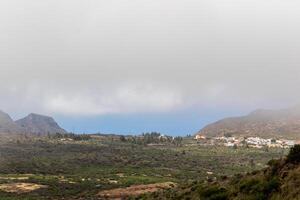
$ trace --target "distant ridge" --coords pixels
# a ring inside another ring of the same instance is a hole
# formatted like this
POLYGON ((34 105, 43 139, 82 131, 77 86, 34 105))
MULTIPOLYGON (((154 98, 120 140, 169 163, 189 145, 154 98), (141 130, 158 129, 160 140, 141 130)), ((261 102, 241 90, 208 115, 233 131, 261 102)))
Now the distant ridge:
POLYGON ((62 133, 66 133, 66 131, 60 127, 57 123, 52 117, 32 113, 30 114, 24 118, 17 120, 16 123, 28 133, 43 135, 47 134, 62 133))
POLYGON ((279 138, 296 139, 300 139, 300 106, 296 106, 291 108, 278 110, 270 110, 262 109, 256 110, 245 116, 237 117, 226 118, 213 123, 208 125, 202 129, 196 134, 204 135, 210 137, 218 136, 222 136, 226 134, 237 136, 257 136, 265 138, 279 138))
POLYGON ((24 130, 18 124, 14 122, 8 114, 2 111, 0 111, 0 134, 4 134, 11 133, 11 134, 16 133, 22 133, 24 130))

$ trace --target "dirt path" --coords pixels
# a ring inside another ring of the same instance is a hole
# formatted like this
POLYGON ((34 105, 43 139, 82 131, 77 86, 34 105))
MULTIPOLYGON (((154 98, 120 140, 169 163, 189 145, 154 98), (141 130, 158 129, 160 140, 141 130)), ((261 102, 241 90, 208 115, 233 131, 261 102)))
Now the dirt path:
POLYGON ((99 197, 106 199, 114 200, 118 200, 129 196, 137 196, 146 193, 150 193, 155 192, 162 189, 172 188, 176 186, 176 184, 172 182, 166 182, 164 183, 159 183, 143 185, 135 185, 128 187, 124 188, 120 188, 108 190, 100 191, 102 192, 98 193, 99 197))

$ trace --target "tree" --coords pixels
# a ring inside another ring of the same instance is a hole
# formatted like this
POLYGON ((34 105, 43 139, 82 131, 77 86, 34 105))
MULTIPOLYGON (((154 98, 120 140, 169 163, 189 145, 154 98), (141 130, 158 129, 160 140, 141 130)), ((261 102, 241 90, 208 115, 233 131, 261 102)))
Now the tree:
POLYGON ((121 143, 122 142, 126 142, 126 140, 125 136, 121 135, 120 138, 121 143))

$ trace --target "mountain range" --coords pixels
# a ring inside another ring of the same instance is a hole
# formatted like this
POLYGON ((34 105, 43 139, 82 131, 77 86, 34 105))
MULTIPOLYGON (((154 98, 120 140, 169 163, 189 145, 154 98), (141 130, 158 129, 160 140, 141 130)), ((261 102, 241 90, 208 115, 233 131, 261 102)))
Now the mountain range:
POLYGON ((66 131, 59 126, 55 120, 51 117, 32 113, 25 117, 16 121, 12 121, 14 120, 6 113, 2 111, 0 111, 0 133, 9 133, 14 134, 27 133, 37 135, 42 135, 58 133, 66 133, 66 131))
POLYGON ((206 126, 197 133, 197 134, 206 136, 211 137, 229 135, 240 137, 258 136, 264 138, 277 138, 296 139, 300 139, 300 106, 297 106, 286 109, 276 110, 272 110, 260 109, 252 112, 245 116, 235 117, 226 118, 213 123, 206 126))
MULTIPOLYGON (((275 138, 296 139, 300 139, 300 105, 292 108, 277 110, 272 110, 262 109, 256 110, 244 116, 226 118, 213 123, 206 126, 196 134, 207 136, 205 137, 212 137, 228 135, 239 137, 243 137, 256 136, 264 138, 275 138)), ((32 113, 21 119, 15 121, 6 113, 0 110, 0 133, 9 133, 11 134, 28 133, 35 135, 43 135, 57 133, 67 133, 64 129, 60 127, 56 121, 51 117, 32 113)))

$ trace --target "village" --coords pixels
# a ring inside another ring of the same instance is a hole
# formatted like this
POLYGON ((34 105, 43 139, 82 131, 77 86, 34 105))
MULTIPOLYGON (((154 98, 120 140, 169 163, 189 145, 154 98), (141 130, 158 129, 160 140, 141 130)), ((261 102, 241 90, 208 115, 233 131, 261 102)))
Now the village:
POLYGON ((207 146, 211 145, 232 147, 236 148, 237 147, 261 148, 267 148, 265 147, 272 148, 289 148, 300 142, 295 140, 282 139, 278 139, 270 138, 266 139, 258 137, 238 137, 230 136, 210 137, 206 137, 202 135, 196 135, 194 139, 196 140, 199 145, 203 145, 207 146))

